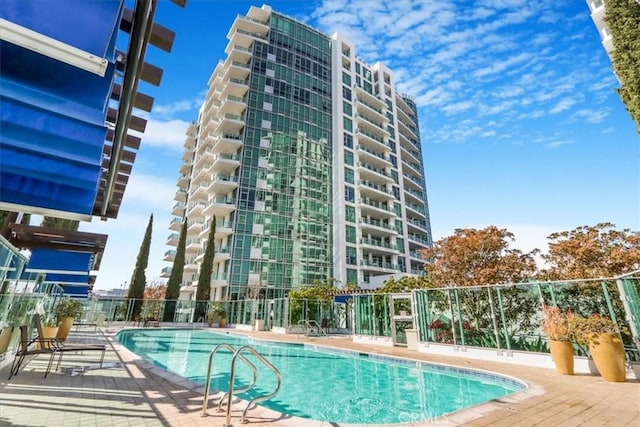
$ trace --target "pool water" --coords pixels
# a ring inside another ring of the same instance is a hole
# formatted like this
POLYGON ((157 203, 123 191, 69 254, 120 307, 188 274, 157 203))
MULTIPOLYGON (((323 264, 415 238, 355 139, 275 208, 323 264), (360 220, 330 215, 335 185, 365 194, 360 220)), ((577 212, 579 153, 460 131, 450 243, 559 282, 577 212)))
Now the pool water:
MULTIPOLYGON (((210 351, 218 344, 227 343, 236 348, 249 344, 267 358, 282 373, 282 385, 279 393, 273 398, 259 405, 294 416, 337 423, 400 423, 424 421, 522 390, 525 385, 513 379, 489 373, 425 363, 396 360, 379 356, 329 350, 311 345, 274 343, 236 335, 199 330, 149 329, 121 331, 117 339, 127 348, 146 360, 169 371, 204 385, 210 351)), ((276 376, 249 353, 243 353, 259 370, 256 388, 238 395, 246 400, 275 390, 276 376)), ((212 390, 228 390, 231 353, 221 349, 215 356, 211 385, 212 390)), ((236 363, 236 380, 233 387, 238 389, 252 380, 252 371, 239 359, 236 363)))

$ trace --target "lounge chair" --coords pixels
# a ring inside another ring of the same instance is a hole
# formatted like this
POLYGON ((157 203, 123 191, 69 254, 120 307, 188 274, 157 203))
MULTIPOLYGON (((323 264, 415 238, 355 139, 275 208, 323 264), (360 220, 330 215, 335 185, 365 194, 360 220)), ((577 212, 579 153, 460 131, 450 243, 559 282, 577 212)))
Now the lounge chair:
POLYGON ((45 354, 49 354, 49 360, 44 377, 46 378, 50 370, 55 353, 55 348, 52 344, 55 339, 46 339, 39 335, 38 337, 31 339, 28 338, 28 329, 27 325, 20 325, 20 331, 21 337, 20 344, 17 350, 11 367, 9 379, 16 375, 22 366, 23 363, 26 356, 45 354), (40 345, 38 346, 34 345, 37 341, 40 345))
POLYGON ((32 355, 45 354, 51 355, 44 376, 46 378, 51 369, 55 355, 59 355, 57 367, 60 365, 64 352, 96 351, 101 351, 100 366, 102 368, 106 349, 106 346, 102 344, 68 344, 56 338, 48 339, 44 338, 40 316, 36 313, 33 318, 36 328, 38 334, 36 338, 29 340, 28 335, 28 329, 26 325, 20 326, 21 330, 21 342, 12 365, 10 376, 9 378, 17 374, 26 356, 32 355), (30 347, 35 343, 40 344, 35 348, 30 347))

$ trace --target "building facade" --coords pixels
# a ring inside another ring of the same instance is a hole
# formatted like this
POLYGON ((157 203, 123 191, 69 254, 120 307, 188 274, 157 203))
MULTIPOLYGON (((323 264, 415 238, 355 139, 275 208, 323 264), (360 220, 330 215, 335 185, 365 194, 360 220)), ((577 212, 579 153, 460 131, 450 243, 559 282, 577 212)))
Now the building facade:
POLYGON ((613 44, 612 37, 604 20, 605 16, 605 0, 586 0, 590 11, 591 17, 595 25, 602 40, 603 46, 610 58, 613 50, 613 44))
MULTIPOLYGON (((418 251, 431 245, 431 233, 416 105, 410 97, 395 93, 393 73, 381 63, 370 66, 357 57, 354 44, 339 34, 328 36, 300 22, 265 7, 251 7, 246 16, 238 16, 228 33, 227 58, 218 64, 209 81, 209 89, 197 121, 188 128, 184 150, 168 245, 177 246, 182 220, 187 220, 186 251, 183 297, 193 297, 212 219, 216 217, 214 271, 211 284, 213 299, 239 299, 260 294, 270 298, 284 296, 289 289, 319 282, 372 286, 392 274, 421 274, 423 262, 418 251)), ((172 261, 176 250, 168 250, 164 261, 172 261)))

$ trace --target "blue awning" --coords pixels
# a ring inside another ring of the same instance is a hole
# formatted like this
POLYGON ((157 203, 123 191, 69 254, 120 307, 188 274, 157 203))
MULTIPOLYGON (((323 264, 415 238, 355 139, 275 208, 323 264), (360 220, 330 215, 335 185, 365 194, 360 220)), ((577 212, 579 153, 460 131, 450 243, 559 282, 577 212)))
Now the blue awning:
POLYGON ((335 295, 334 298, 334 302, 339 303, 345 303, 353 299, 353 295, 349 294, 344 294, 342 295, 335 295))
POLYGON ((106 133, 106 113, 115 75, 115 44, 123 7, 123 0, 86 1, 82 0, 58 0, 52 3, 44 3, 39 0, 23 0, 14 2, 0 2, 0 18, 107 60, 108 64, 104 77, 42 54, 35 48, 27 48, 4 41, 0 42, 0 138, 0 180, 2 184, 0 202, 88 216, 92 213, 100 182, 106 133))
POLYGON ((0 1, 0 17, 59 41, 113 62, 115 47, 115 41, 122 12, 123 0, 101 0, 97 1, 77 0, 59 0, 47 2, 40 0, 21 0, 17 1, 0 1))
POLYGON ((84 286, 88 286, 89 276, 92 254, 87 252, 80 252, 38 248, 32 250, 32 254, 24 273, 46 273, 44 282, 53 282, 63 284, 80 284, 84 286))

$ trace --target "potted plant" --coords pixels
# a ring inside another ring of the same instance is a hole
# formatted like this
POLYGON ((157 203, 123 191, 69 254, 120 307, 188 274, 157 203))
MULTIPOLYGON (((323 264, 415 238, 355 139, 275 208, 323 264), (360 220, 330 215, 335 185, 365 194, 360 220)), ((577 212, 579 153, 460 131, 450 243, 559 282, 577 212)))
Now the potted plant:
POLYGON ((59 329, 58 328, 57 338, 65 341, 68 336, 69 332, 73 325, 75 319, 80 317, 82 313, 82 305, 79 300, 68 298, 66 298, 59 301, 55 307, 54 311, 57 321, 59 329))
POLYGON ((626 332, 625 328, 621 328, 609 318, 598 314, 593 314, 588 317, 574 316, 568 320, 572 336, 578 344, 584 345, 588 345, 589 351, 600 374, 605 381, 618 382, 624 382, 626 379, 625 356, 622 340, 620 334, 626 332))
POLYGON ((218 318, 218 324, 220 328, 225 328, 227 325, 226 312, 223 307, 220 307, 217 312, 218 318))
POLYGON ((549 347, 552 359, 556 367, 558 373, 565 375, 573 375, 574 369, 573 345, 571 341, 571 334, 569 324, 569 319, 574 316, 571 312, 562 310, 557 306, 548 306, 546 305, 542 307, 543 317, 542 326, 543 331, 549 340, 549 347))
POLYGON ((218 313, 217 315, 219 309, 217 304, 215 303, 211 303, 209 307, 209 309, 207 313, 207 319, 208 327, 212 327, 214 322, 217 318, 218 313))
POLYGON ((49 314, 42 317, 41 321, 42 327, 42 336, 41 338, 45 341, 44 345, 48 348, 50 344, 49 343, 55 339, 57 339, 57 335, 59 330, 57 319, 53 315, 49 314))

